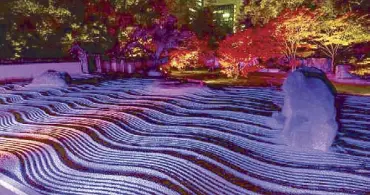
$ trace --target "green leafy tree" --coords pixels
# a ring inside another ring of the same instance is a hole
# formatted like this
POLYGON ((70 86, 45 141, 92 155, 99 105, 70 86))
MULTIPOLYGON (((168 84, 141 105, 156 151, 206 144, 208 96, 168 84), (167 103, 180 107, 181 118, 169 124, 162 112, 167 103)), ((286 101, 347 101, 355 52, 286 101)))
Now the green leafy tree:
POLYGON ((335 62, 336 58, 340 52, 344 50, 350 46, 357 43, 368 42, 370 41, 369 16, 367 15, 360 16, 356 14, 352 13, 347 13, 345 15, 330 19, 323 18, 315 24, 315 33, 313 37, 313 41, 317 44, 320 49, 327 57, 331 58, 332 72, 335 72, 335 62))
POLYGON ((303 45, 308 43, 308 40, 313 36, 312 30, 314 25, 316 21, 315 12, 313 12, 308 9, 304 8, 293 10, 287 10, 283 13, 276 19, 272 22, 272 26, 276 25, 276 29, 274 35, 281 44, 284 49, 284 53, 287 59, 292 62, 292 68, 293 70, 296 64, 293 63, 296 59, 298 49, 303 45))
POLYGON ((214 29, 215 25, 213 21, 212 9, 211 11, 211 9, 207 7, 208 8, 204 8, 197 10, 196 15, 190 26, 192 31, 196 34, 198 38, 204 39, 206 37, 212 36, 214 32, 214 29))
POLYGON ((48 57, 54 55, 61 55, 60 49, 61 47, 60 43, 61 36, 60 29, 68 23, 72 16, 71 12, 63 7, 59 7, 56 3, 56 1, 30 0, 16 0, 12 1, 8 1, 2 2, 2 7, 0 15, 0 23, 3 27, 1 32, 4 36, 1 46, 8 50, 12 51, 11 55, 2 56, 8 58, 31 57, 39 56, 37 57, 48 57))
POLYGON ((355 12, 368 13, 368 12, 370 8, 370 1, 364 0, 344 0, 340 1, 334 1, 333 3, 335 8, 343 13, 348 12, 355 12))
POLYGON ((127 5, 126 10, 127 13, 133 16, 135 23, 135 24, 140 25, 140 26, 145 28, 147 27, 151 27, 155 21, 159 19, 162 15, 168 13, 168 9, 167 9, 165 0, 135 0, 127 5))
POLYGON ((188 27, 188 26, 190 23, 190 17, 192 13, 194 10, 194 5, 196 4, 197 0, 165 0, 167 9, 170 14, 175 16, 177 19, 177 24, 179 28, 184 27, 188 27))
POLYGON ((284 10, 289 9, 295 9, 304 6, 310 8, 314 8, 316 5, 316 1, 300 0, 244 0, 244 4, 241 8, 241 12, 239 20, 241 24, 250 23, 254 26, 259 25, 261 26, 267 24, 271 20, 279 16, 284 10))

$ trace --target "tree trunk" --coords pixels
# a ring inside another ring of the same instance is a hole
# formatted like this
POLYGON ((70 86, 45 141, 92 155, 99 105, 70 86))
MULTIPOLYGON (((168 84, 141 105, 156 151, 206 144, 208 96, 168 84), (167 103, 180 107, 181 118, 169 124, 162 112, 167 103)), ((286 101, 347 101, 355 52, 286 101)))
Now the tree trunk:
POLYGON ((335 59, 335 55, 332 55, 331 58, 331 65, 332 73, 335 74, 335 61, 334 63, 335 59))
POLYGON ((155 66, 156 68, 159 64, 159 60, 160 56, 164 49, 164 45, 160 43, 155 53, 155 66))
POLYGON ((119 72, 124 73, 126 71, 128 70, 125 70, 125 63, 124 59, 120 59, 120 67, 119 72))
POLYGON ((115 72, 113 73, 117 72, 117 62, 116 58, 112 58, 110 62, 111 64, 111 68, 110 68, 112 72, 115 72))
POLYGON ((96 55, 95 56, 95 60, 96 68, 96 72, 101 73, 102 73, 102 69, 100 55, 98 54, 96 55))
POLYGON ((82 73, 88 74, 89 73, 88 64, 88 56, 85 52, 84 54, 81 54, 80 58, 79 56, 80 60, 82 73))
POLYGON ((289 61, 289 65, 291 66, 291 70, 292 72, 296 70, 296 61, 295 57, 292 57, 289 61))

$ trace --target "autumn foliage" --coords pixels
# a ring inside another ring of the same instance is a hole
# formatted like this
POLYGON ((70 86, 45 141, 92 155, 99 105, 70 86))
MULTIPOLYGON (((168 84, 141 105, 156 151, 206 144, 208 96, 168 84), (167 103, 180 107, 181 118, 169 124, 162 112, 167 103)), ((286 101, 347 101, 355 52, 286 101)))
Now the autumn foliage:
POLYGON ((237 75, 241 71, 239 66, 240 62, 250 64, 248 61, 255 58, 262 60, 266 60, 270 58, 282 58, 293 70, 300 65, 298 57, 301 57, 299 51, 307 51, 311 53, 318 52, 323 53, 325 57, 331 58, 332 64, 330 64, 334 73, 336 56, 344 49, 351 45, 370 41, 366 27, 370 18, 366 15, 362 16, 357 13, 347 12, 341 15, 330 15, 322 9, 309 9, 304 7, 300 7, 293 9, 285 9, 273 19, 272 19, 262 27, 251 27, 246 30, 239 32, 223 41, 219 51, 223 57, 224 65, 226 68, 225 72, 230 71, 237 75))
POLYGON ((240 29, 247 28, 234 34, 213 24, 214 17, 211 8, 202 10, 191 10, 197 0, 138 0, 132 1, 110 0, 68 0, 69 4, 59 0, 36 1, 32 0, 5 0, 0 9, 0 58, 13 59, 28 57, 60 57, 68 55, 68 50, 73 43, 77 43, 90 54, 101 55, 107 60, 111 58, 123 58, 127 60, 148 59, 153 58, 156 64, 163 57, 170 56, 170 62, 168 66, 182 70, 189 68, 198 68, 206 64, 216 64, 215 55, 219 58, 223 73, 231 77, 247 76, 249 72, 258 70, 267 60, 276 58, 285 59, 278 61, 294 68, 300 64, 299 58, 306 57, 313 54, 320 57, 330 58, 332 62, 332 71, 335 72, 335 64, 346 60, 345 54, 361 56, 369 52, 363 51, 348 52, 354 45, 370 43, 369 26, 368 1, 313 1, 291 0, 287 1, 273 0, 256 0, 244 1, 240 15, 240 29), (194 36, 184 42, 183 37, 187 37, 184 29, 191 30, 203 40, 198 39, 194 36), (194 21, 190 22, 189 18, 190 14, 194 15, 194 21), (206 46, 212 44, 212 49, 206 46))
POLYGON ((206 41, 198 39, 197 36, 194 35, 189 38, 183 42, 183 44, 179 47, 169 52, 170 60, 169 64, 166 66, 169 66, 178 70, 181 70, 199 68, 203 66, 202 60, 208 55, 209 50, 206 41))
POLYGON ((300 8, 293 10, 287 9, 282 12, 278 17, 270 22, 270 26, 271 25, 275 27, 275 32, 273 32, 273 36, 278 40, 283 50, 282 50, 286 58, 293 61, 296 59, 297 55, 298 48, 302 47, 303 45, 307 44, 307 40, 312 37, 312 29, 317 19, 315 16, 317 13, 310 10, 306 8, 300 8))
POLYGON ((257 71, 262 68, 258 61, 265 61, 271 58, 276 58, 282 56, 282 48, 279 42, 273 35, 274 29, 272 25, 267 25, 264 27, 247 29, 243 31, 238 32, 222 41, 219 48, 218 52, 221 57, 221 65, 223 68, 223 72, 229 77, 247 76, 249 72, 257 71))

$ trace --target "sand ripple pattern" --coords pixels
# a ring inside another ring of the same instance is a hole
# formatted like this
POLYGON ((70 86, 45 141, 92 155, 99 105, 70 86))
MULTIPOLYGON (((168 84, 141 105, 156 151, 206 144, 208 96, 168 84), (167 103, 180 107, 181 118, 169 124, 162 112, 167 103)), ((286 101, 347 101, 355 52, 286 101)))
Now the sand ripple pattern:
POLYGON ((168 81, 148 79, 127 79, 104 82, 98 85, 79 85, 61 89, 35 89, 19 88, 10 90, 5 88, 0 93, 0 172, 42 194, 172 194, 225 194, 229 195, 250 194, 370 194, 370 98, 357 96, 339 96, 342 106, 339 116, 341 127, 331 151, 327 153, 315 152, 300 152, 285 147, 279 136, 280 130, 270 128, 265 122, 282 103, 284 97, 279 90, 268 88, 230 88, 216 89, 180 84, 168 81))

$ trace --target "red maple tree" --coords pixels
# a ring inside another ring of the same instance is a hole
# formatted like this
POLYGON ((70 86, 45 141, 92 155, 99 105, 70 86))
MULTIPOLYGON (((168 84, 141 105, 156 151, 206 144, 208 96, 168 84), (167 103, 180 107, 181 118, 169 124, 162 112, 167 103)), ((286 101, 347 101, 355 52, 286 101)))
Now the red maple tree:
POLYGON ((263 67, 256 61, 265 61, 271 58, 276 58, 282 56, 282 48, 279 41, 272 35, 275 30, 275 25, 265 25, 267 26, 256 28, 252 28, 248 29, 238 32, 222 41, 218 50, 219 55, 220 54, 222 62, 221 64, 224 68, 226 74, 231 77, 237 77, 241 74, 245 76, 250 72, 255 71, 263 67))

